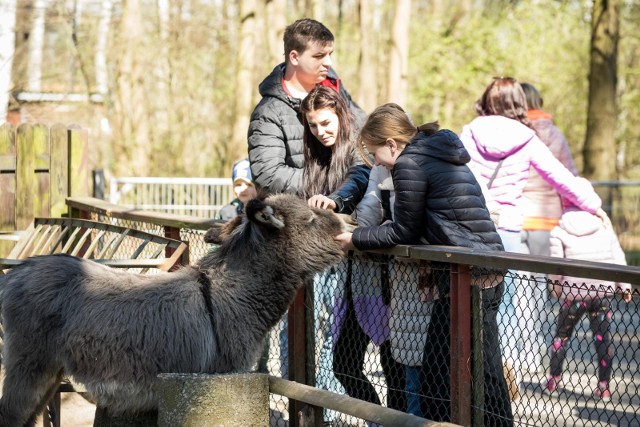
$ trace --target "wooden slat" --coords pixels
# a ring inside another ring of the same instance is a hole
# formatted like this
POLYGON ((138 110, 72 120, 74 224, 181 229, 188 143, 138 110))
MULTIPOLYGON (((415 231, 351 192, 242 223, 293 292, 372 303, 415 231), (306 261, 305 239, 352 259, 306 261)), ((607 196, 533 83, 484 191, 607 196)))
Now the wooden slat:
POLYGON ((61 251, 61 253, 70 253, 71 251, 71 247, 73 246, 78 234, 80 233, 81 229, 82 228, 75 228, 69 237, 69 238, 65 244, 65 245, 61 251))
POLYGON ((103 242, 102 247, 98 253, 95 256, 96 259, 107 258, 112 258, 105 255, 110 252, 112 247, 118 239, 122 239, 124 236, 120 235, 116 233, 111 233, 110 238, 105 238, 106 242, 103 242))
POLYGON ((49 168, 50 184, 50 214, 45 216, 60 217, 66 214, 68 209, 66 205, 65 200, 68 194, 68 146, 68 131, 66 126, 58 124, 51 127, 50 134, 51 159, 49 168))
POLYGON ((69 150, 69 164, 68 184, 69 196, 91 196, 91 172, 89 168, 89 162, 88 131, 75 126, 71 126, 68 131, 69 150))
POLYGON ((35 156, 33 165, 34 169, 30 172, 35 183, 38 193, 34 197, 34 216, 50 216, 50 210, 50 153, 49 130, 48 126, 41 124, 33 125, 33 138, 32 142, 35 156))
POLYGON ((48 239, 51 232, 51 227, 47 225, 45 225, 36 228, 37 232, 38 233, 34 233, 35 237, 33 245, 30 252, 29 256, 38 255, 42 255, 45 247, 45 244, 48 239))
MULTIPOLYGON (((11 172, 15 173, 16 163, 16 159, 15 154, 11 155, 4 155, 0 154, 0 173, 7 173, 11 172)), ((4 144, 1 140, 0 142, 0 146, 4 144)))
POLYGON ((146 247, 148 245, 149 241, 143 241, 136 249, 132 256, 134 259, 140 256, 140 255, 146 247))
POLYGON ((69 252, 70 255, 77 256, 83 248, 84 245, 88 240, 90 236, 92 231, 90 228, 86 228, 84 232, 78 241, 74 243, 73 249, 69 252))
POLYGON ((128 235, 131 229, 127 229, 120 233, 119 232, 118 238, 114 244, 112 245, 110 251, 104 256, 99 258, 105 258, 109 259, 114 257, 113 256, 121 245, 122 243, 128 235))
POLYGON ((16 153, 17 157, 16 172, 16 229, 24 229, 28 227, 32 220, 36 215, 34 209, 36 193, 38 189, 33 176, 33 172, 35 168, 35 150, 32 142, 34 137, 33 130, 33 126, 28 124, 21 124, 16 131, 16 153))
POLYGON ((90 258, 98 244, 103 242, 100 241, 105 234, 107 230, 99 230, 97 233, 92 236, 92 240, 91 243, 84 253, 82 257, 86 259, 90 258))
POLYGON ((57 237, 57 239, 51 247, 48 254, 50 255, 54 253, 56 249, 57 248, 61 245, 62 245, 63 241, 68 234, 71 227, 67 226, 60 226, 60 231, 57 237))
POLYGON ((21 246, 20 252, 15 257, 21 259, 30 256, 32 250, 39 237, 39 234, 43 226, 36 226, 26 238, 25 244, 21 246))
MULTIPOLYGON (((15 225, 16 165, 15 129, 9 124, 6 123, 0 126, 0 231, 14 231, 17 229, 15 225)), ((11 241, 0 241, 0 255, 5 255, 11 252, 14 245, 11 241)))
MULTIPOLYGON (((41 252, 43 254, 48 253, 52 250, 51 247, 52 242, 55 241, 55 240, 57 236, 60 231, 60 226, 58 225, 52 225, 50 228, 49 235, 47 239, 44 243, 43 248, 41 252)), ((55 251, 55 246, 54 249, 55 251)))

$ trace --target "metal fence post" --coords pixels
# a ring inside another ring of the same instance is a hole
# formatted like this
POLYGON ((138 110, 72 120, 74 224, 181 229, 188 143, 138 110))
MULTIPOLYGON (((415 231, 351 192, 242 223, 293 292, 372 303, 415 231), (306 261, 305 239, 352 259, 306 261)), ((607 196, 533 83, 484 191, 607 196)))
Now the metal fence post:
POLYGON ((451 361, 450 365, 451 383, 451 419, 453 423, 463 425, 471 425, 471 410, 472 396, 470 364, 471 358, 471 301, 470 270, 469 266, 460 264, 451 264, 451 304, 450 308, 451 312, 451 361))
MULTIPOLYGON (((313 298, 313 282, 310 281, 300 288, 293 302, 289 307, 288 318, 288 364, 289 380, 315 387, 315 344, 313 298)), ((322 425, 323 415, 322 409, 314 407, 303 402, 289 399, 289 427, 298 427, 304 425, 322 425)))

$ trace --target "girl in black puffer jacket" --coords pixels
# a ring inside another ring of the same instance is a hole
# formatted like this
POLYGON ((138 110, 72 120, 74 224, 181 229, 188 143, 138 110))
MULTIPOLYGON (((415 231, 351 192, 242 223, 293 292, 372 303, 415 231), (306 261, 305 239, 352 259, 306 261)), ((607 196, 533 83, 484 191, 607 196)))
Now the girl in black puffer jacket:
MULTIPOLYGON (((375 163, 391 169, 396 195, 393 221, 377 226, 356 228, 353 233, 345 233, 339 236, 344 249, 368 250, 391 247, 400 244, 424 244, 468 247, 490 251, 504 251, 503 245, 489 214, 481 188, 467 164, 471 158, 456 134, 448 130, 439 130, 438 123, 429 123, 416 128, 404 110, 396 104, 384 104, 370 114, 360 132, 360 142, 375 159, 375 163)), ((437 287, 439 297, 434 304, 421 373, 422 391, 422 411, 425 417, 437 421, 450 421, 450 350, 449 346, 450 324, 449 274, 432 274, 433 285, 437 287)), ((485 425, 498 426, 514 424, 502 367, 496 318, 497 309, 503 293, 503 283, 483 290, 484 371, 485 425)), ((448 264, 436 266, 432 262, 432 270, 448 270, 448 264)))

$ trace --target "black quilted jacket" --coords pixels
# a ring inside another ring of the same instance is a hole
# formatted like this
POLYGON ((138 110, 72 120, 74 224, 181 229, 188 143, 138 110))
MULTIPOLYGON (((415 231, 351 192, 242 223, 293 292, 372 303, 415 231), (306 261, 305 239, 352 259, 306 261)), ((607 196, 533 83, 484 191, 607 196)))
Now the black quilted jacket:
POLYGON ((481 189, 472 172, 466 165, 470 159, 469 154, 456 134, 448 130, 441 130, 430 136, 420 132, 405 148, 396 161, 392 174, 396 195, 394 211, 394 222, 378 226, 358 228, 353 233, 353 243, 359 249, 364 250, 390 247, 399 244, 426 244, 469 247, 494 251, 504 250, 501 240, 489 215, 481 189))

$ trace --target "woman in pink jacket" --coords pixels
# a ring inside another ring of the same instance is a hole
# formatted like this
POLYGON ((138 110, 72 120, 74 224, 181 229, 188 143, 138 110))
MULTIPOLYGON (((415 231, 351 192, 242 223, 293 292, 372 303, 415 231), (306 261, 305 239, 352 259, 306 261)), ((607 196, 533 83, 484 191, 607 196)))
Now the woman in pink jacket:
MULTIPOLYGON (((528 254, 528 249, 522 238, 521 233, 528 202, 523 193, 532 168, 564 198, 569 200, 581 209, 607 220, 606 214, 601 208, 601 201, 597 194, 582 192, 575 176, 562 164, 539 138, 529 124, 525 94, 521 86, 514 78, 494 78, 476 104, 477 117, 463 128, 460 138, 468 151, 478 179, 485 183, 491 197, 498 206, 499 218, 497 227, 506 251, 528 254)), ((536 288, 541 284, 530 285, 526 279, 514 281, 515 271, 505 276, 505 296, 498 312, 498 319, 505 362, 515 371, 516 384, 520 384, 520 369, 529 368, 525 365, 533 362, 537 338, 525 345, 528 351, 524 352, 523 332, 530 336, 541 327, 538 320, 544 307, 544 300, 538 294, 544 293, 536 288)), ((511 389, 512 395, 517 395, 517 390, 511 389)))
MULTIPOLYGON (((554 283, 554 295, 560 298, 561 305, 551 349, 550 373, 544 391, 550 394, 556 392, 561 386, 562 371, 567 349, 575 327, 585 313, 589 313, 589 319, 598 361, 598 384, 592 393, 596 399, 609 400, 611 396, 609 385, 612 373, 612 361, 614 352, 609 328, 613 315, 611 308, 611 300, 615 292, 620 292, 627 303, 631 301, 631 288, 629 284, 556 275, 548 276, 554 283)), ((597 217, 576 207, 569 200, 563 199, 564 211, 558 225, 551 231, 550 244, 550 256, 626 265, 625 255, 611 226, 605 224, 597 217)), ((585 193, 594 191, 592 186, 586 179, 580 178, 585 193)))

